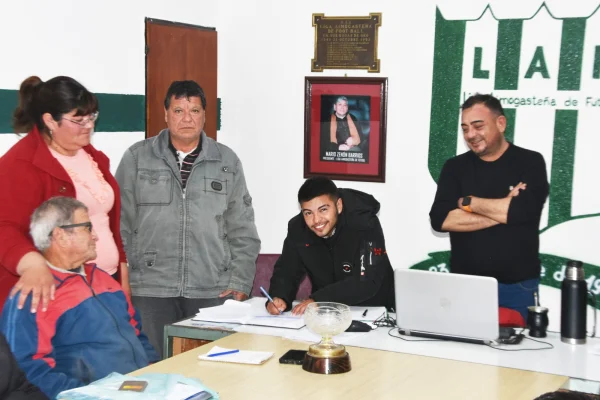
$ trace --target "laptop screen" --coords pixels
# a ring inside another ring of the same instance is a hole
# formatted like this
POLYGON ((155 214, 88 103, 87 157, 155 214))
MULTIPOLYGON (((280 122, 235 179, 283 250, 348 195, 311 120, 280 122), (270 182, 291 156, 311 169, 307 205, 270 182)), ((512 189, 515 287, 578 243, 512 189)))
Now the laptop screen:
POLYGON ((398 327, 404 330, 444 335, 489 340, 494 340, 498 338, 499 331, 498 312, 498 284, 496 278, 405 269, 396 269, 394 273, 397 320, 398 327))

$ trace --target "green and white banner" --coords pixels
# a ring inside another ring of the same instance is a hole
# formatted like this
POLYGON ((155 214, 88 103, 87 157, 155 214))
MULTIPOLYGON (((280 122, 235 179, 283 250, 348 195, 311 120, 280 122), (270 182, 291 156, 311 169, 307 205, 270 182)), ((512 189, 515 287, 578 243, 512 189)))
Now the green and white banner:
MULTIPOLYGON (((559 289, 563 277, 566 261, 576 257, 585 263, 586 276, 590 289, 600 295, 600 267, 586 262, 586 258, 597 254, 597 239, 591 236, 600 230, 600 197, 596 195, 600 158, 597 153, 600 130, 600 12, 598 8, 590 15, 577 18, 558 18, 543 4, 532 17, 520 19, 497 19, 489 6, 475 20, 446 20, 438 7, 435 18, 435 36, 428 165, 431 178, 436 181, 446 159, 467 151, 460 129, 460 104, 473 93, 491 93, 500 99, 506 112, 508 123, 506 138, 517 145, 540 152, 545 158, 551 187, 540 225, 542 272, 542 284, 559 289)), ((448 271, 449 251, 430 252, 428 259, 410 268, 448 271)))

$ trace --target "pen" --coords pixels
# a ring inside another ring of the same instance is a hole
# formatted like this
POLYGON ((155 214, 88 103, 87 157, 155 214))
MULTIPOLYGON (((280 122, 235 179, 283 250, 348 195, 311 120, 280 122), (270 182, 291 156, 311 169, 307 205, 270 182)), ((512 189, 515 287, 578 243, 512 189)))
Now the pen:
POLYGON ((201 400, 213 398, 211 394, 205 391, 201 391, 190 396, 183 400, 201 400))
POLYGON ((271 297, 267 292, 261 285, 260 288, 260 289, 267 298, 273 305, 277 311, 281 314, 281 312, 274 303, 273 299, 271 297))
POLYGON ((232 350, 223 352, 208 354, 207 353, 207 357, 214 357, 218 356, 232 354, 237 353, 241 350, 237 349, 236 350, 232 350))
POLYGON ((368 312, 368 309, 367 309, 363 312, 362 317, 366 317, 368 312))

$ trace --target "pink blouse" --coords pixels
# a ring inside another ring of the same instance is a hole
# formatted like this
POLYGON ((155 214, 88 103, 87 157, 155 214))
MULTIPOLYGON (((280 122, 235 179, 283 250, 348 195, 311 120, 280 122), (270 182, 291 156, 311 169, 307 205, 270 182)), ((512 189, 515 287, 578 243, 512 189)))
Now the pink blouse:
POLYGON ((65 156, 50 148, 52 154, 67 172, 75 185, 76 198, 88 207, 88 213, 98 238, 96 245, 97 256, 95 260, 90 261, 111 275, 117 272, 119 265, 119 252, 110 227, 108 214, 114 204, 114 192, 103 176, 96 163, 88 153, 81 148, 75 156, 65 156))

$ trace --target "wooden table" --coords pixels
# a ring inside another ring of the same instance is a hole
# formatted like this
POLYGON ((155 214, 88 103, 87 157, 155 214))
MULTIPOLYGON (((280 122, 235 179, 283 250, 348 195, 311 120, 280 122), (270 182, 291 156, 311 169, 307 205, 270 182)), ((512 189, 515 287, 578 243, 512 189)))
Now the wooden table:
POLYGON ((567 377, 507 368, 392 352, 352 347, 347 347, 352 363, 352 372, 338 375, 319 375, 306 372, 299 366, 278 364, 278 358, 290 349, 307 349, 307 344, 270 336, 237 333, 134 372, 132 376, 147 373, 175 373, 200 379, 208 387, 217 391, 223 399, 343 399, 347 400, 358 399, 483 399, 531 400, 543 393, 556 390, 566 383, 567 377), (274 357, 261 366, 231 364, 198 360, 197 356, 209 351, 215 345, 228 348, 274 352, 274 357))

